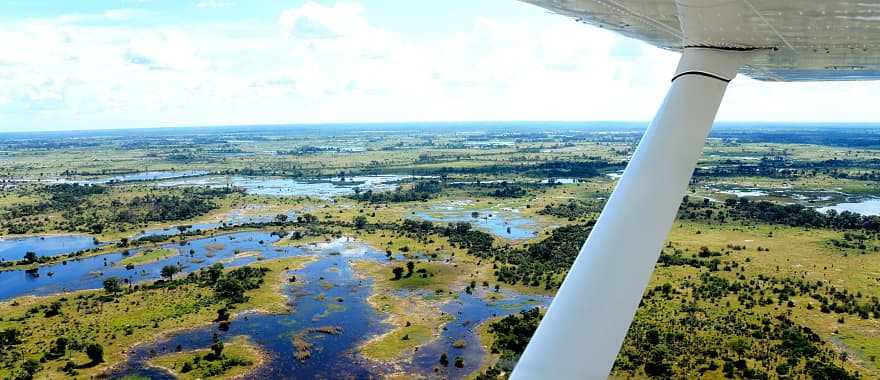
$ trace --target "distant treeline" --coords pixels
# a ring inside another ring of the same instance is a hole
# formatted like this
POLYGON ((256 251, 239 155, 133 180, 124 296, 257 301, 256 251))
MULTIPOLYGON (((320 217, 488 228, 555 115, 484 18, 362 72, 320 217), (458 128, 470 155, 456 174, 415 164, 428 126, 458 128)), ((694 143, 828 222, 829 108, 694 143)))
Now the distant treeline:
POLYGON ((809 129, 805 127, 777 130, 756 130, 742 129, 734 130, 716 129, 711 133, 711 137, 732 140, 743 143, 768 143, 791 144, 810 144, 832 146, 860 148, 880 147, 880 129, 874 128, 847 128, 841 127, 835 128, 809 129))
POLYGON ((613 169, 620 169, 624 167, 625 163, 613 163, 598 158, 590 161, 551 161, 535 164, 501 164, 471 167, 457 167, 453 166, 435 167, 416 167, 411 170, 413 175, 436 176, 441 176, 455 174, 478 175, 518 175, 547 178, 553 177, 558 178, 585 178, 599 176, 601 172, 613 169))
POLYGON ((839 212, 832 210, 825 213, 821 213, 812 208, 797 204, 782 205, 766 201, 752 201, 746 198, 726 199, 722 207, 707 201, 701 203, 683 202, 679 214, 680 218, 693 220, 708 219, 724 222, 728 220, 738 219, 753 220, 771 224, 780 224, 794 227, 827 228, 841 230, 864 230, 874 232, 880 232, 880 216, 867 216, 847 211, 839 212))
POLYGON ((773 178, 794 178, 815 176, 820 174, 840 178, 848 178, 866 180, 875 180, 880 179, 880 172, 873 169, 880 169, 880 159, 861 160, 834 159, 818 161, 798 161, 786 159, 782 156, 766 156, 754 163, 743 163, 738 160, 722 160, 719 165, 707 168, 697 168, 694 173, 694 177, 722 177, 759 176, 773 178), (872 170, 868 172, 860 172, 852 174, 845 169, 866 170, 872 170))
POLYGON ((442 185, 439 181, 433 180, 428 181, 420 181, 415 183, 411 188, 404 190, 400 188, 393 191, 383 192, 373 192, 371 189, 364 192, 357 191, 352 197, 353 199, 372 203, 388 203, 418 201, 425 201, 438 195, 442 190, 442 185))
POLYGON ((55 228, 71 232, 88 232, 99 234, 110 226, 122 232, 128 226, 151 222, 163 222, 190 219, 207 213, 217 207, 215 200, 235 191, 223 188, 192 188, 151 191, 145 194, 128 198, 111 196, 109 187, 100 185, 56 184, 39 189, 40 193, 48 194, 48 199, 34 204, 23 204, 8 206, 0 210, 0 226, 6 229, 8 233, 19 234, 40 230, 50 223, 49 218, 32 218, 50 212, 59 212, 65 219, 53 221, 55 228))

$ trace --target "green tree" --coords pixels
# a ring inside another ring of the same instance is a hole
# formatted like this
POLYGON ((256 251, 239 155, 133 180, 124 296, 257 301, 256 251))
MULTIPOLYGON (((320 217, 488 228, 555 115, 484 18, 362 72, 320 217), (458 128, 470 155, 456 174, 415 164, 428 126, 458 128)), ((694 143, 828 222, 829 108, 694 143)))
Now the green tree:
POLYGON ((98 343, 88 343, 85 348, 85 353, 93 363, 99 363, 103 362, 103 347, 98 343))
POLYGON ((358 216, 354 218, 354 225, 356 229, 362 229, 366 226, 367 222, 367 218, 366 217, 362 215, 358 215, 358 216))
POLYGON ((163 278, 167 278, 169 280, 173 280, 173 275, 179 272, 181 272, 180 271, 179 267, 172 265, 167 265, 162 268, 160 273, 163 278))
POLYGON ((227 308, 223 306, 223 308, 218 309, 217 314, 218 312, 217 321, 225 321, 229 320, 230 316, 230 314, 227 308))
POLYGON ((413 273, 415 265, 413 261, 409 261, 406 263, 406 267, 407 271, 406 277, 411 277, 413 273))
POLYGON ((66 337, 58 337, 55 341, 52 347, 49 352, 49 355, 54 358, 59 358, 65 355, 66 351, 69 341, 66 337))
POLYGON ((394 276, 393 280, 400 280, 402 277, 404 270, 402 267, 394 267, 392 270, 392 272, 394 276))
POLYGON ((213 353, 215 359, 219 359, 221 356, 224 348, 224 344, 223 342, 218 340, 218 341, 213 344, 212 343, 211 349, 213 353))
POLYGON ((109 293, 114 294, 120 292, 122 289, 122 281, 117 277, 109 277, 103 281, 103 286, 105 290, 109 293))
POLYGON ((38 257, 36 253, 31 251, 29 251, 25 253, 23 260, 28 263, 33 263, 37 261, 38 257))

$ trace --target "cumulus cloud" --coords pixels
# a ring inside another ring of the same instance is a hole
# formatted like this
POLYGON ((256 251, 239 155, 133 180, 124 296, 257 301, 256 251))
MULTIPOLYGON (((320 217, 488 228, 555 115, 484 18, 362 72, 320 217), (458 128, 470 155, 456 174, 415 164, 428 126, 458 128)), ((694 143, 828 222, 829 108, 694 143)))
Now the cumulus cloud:
POLYGON ((343 3, 327 6, 312 2, 309 2, 300 7, 282 11, 279 18, 281 24, 287 32, 296 37, 309 38, 335 38, 350 37, 365 33, 369 33, 373 30, 363 16, 363 6, 356 3, 343 3))
MULTIPOLYGON (((539 14, 542 23, 535 25, 501 17, 475 17, 464 27, 433 35, 414 35, 379 24, 367 18, 367 3, 307 4, 278 11, 274 19, 216 23, 205 22, 136 27, 104 20, 139 17, 136 13, 79 14, 44 19, 0 22, 0 125, 2 129, 137 127, 188 125, 339 122, 491 120, 649 120, 665 93, 678 56, 559 16, 539 14)), ((772 84, 736 79, 719 114, 725 120, 871 120, 876 116, 866 102, 880 87, 876 83, 844 84, 772 84)))

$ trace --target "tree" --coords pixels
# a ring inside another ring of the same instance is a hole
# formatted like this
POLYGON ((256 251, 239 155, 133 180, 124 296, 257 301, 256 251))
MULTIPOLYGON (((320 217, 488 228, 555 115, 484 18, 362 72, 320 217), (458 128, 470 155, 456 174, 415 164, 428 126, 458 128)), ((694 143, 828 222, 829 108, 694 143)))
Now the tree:
POLYGON ((36 360, 31 358, 26 360, 22 365, 20 370, 22 373, 16 375, 15 378, 18 379, 32 379, 34 374, 35 374, 39 371, 41 367, 40 363, 36 360))
POLYGON ((31 251, 29 251, 25 253, 23 260, 27 262, 28 263, 33 263, 37 261, 38 257, 36 253, 31 251))
POLYGON ((169 280, 173 280, 173 275, 179 272, 180 271, 179 267, 172 265, 167 265, 162 268, 160 273, 163 278, 168 278, 169 280))
POLYGON ((283 223, 287 221, 288 219, 288 215, 284 214, 277 214, 275 217, 275 221, 279 223, 283 223))
POLYGON ((406 264, 407 273, 406 277, 411 277, 413 273, 415 265, 413 261, 408 261, 406 264))
POLYGON ((393 280, 400 280, 403 274, 404 270, 404 269, 400 267, 396 267, 392 269, 394 276, 393 280))
POLYGON ((103 281, 103 286, 105 290, 109 293, 113 294, 117 293, 122 290, 121 284, 121 280, 117 277, 109 277, 103 281))
POLYGON ((99 363, 103 362, 103 348, 100 344, 96 343, 89 343, 85 348, 86 354, 93 363, 99 363))
POLYGON ((224 344, 223 342, 218 340, 213 345, 212 343, 211 349, 213 353, 215 359, 219 359, 221 356, 224 348, 224 344))
POLYGON ((56 301, 49 305, 49 306, 44 312, 44 316, 48 318, 56 316, 60 314, 62 304, 60 302, 56 301))
POLYGON ((366 226, 367 222, 367 218, 366 217, 362 215, 358 215, 358 216, 354 218, 354 225, 356 229, 362 229, 366 226))
POLYGON ((223 264, 219 263, 215 263, 208 267, 209 268, 202 269, 201 276, 202 279, 209 284, 216 284, 221 277, 223 273, 223 264))
POLYGON ((52 347, 49 352, 50 356, 54 358, 59 358, 65 355, 66 351, 69 341, 66 337, 58 337, 55 341, 52 347))
POLYGON ((310 224, 318 222, 318 218, 311 214, 307 213, 300 217, 297 217, 298 222, 303 223, 310 224))

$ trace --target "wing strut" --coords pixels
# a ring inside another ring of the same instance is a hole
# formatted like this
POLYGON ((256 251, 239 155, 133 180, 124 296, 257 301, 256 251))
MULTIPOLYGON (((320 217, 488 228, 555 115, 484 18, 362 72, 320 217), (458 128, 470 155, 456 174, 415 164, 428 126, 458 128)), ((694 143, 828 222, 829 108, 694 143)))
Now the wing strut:
POLYGON ((628 330, 671 226, 728 84, 752 54, 746 51, 732 51, 707 48, 685 48, 668 93, 630 161, 590 235, 580 252, 540 325, 512 374, 512 379, 606 379, 628 330))

